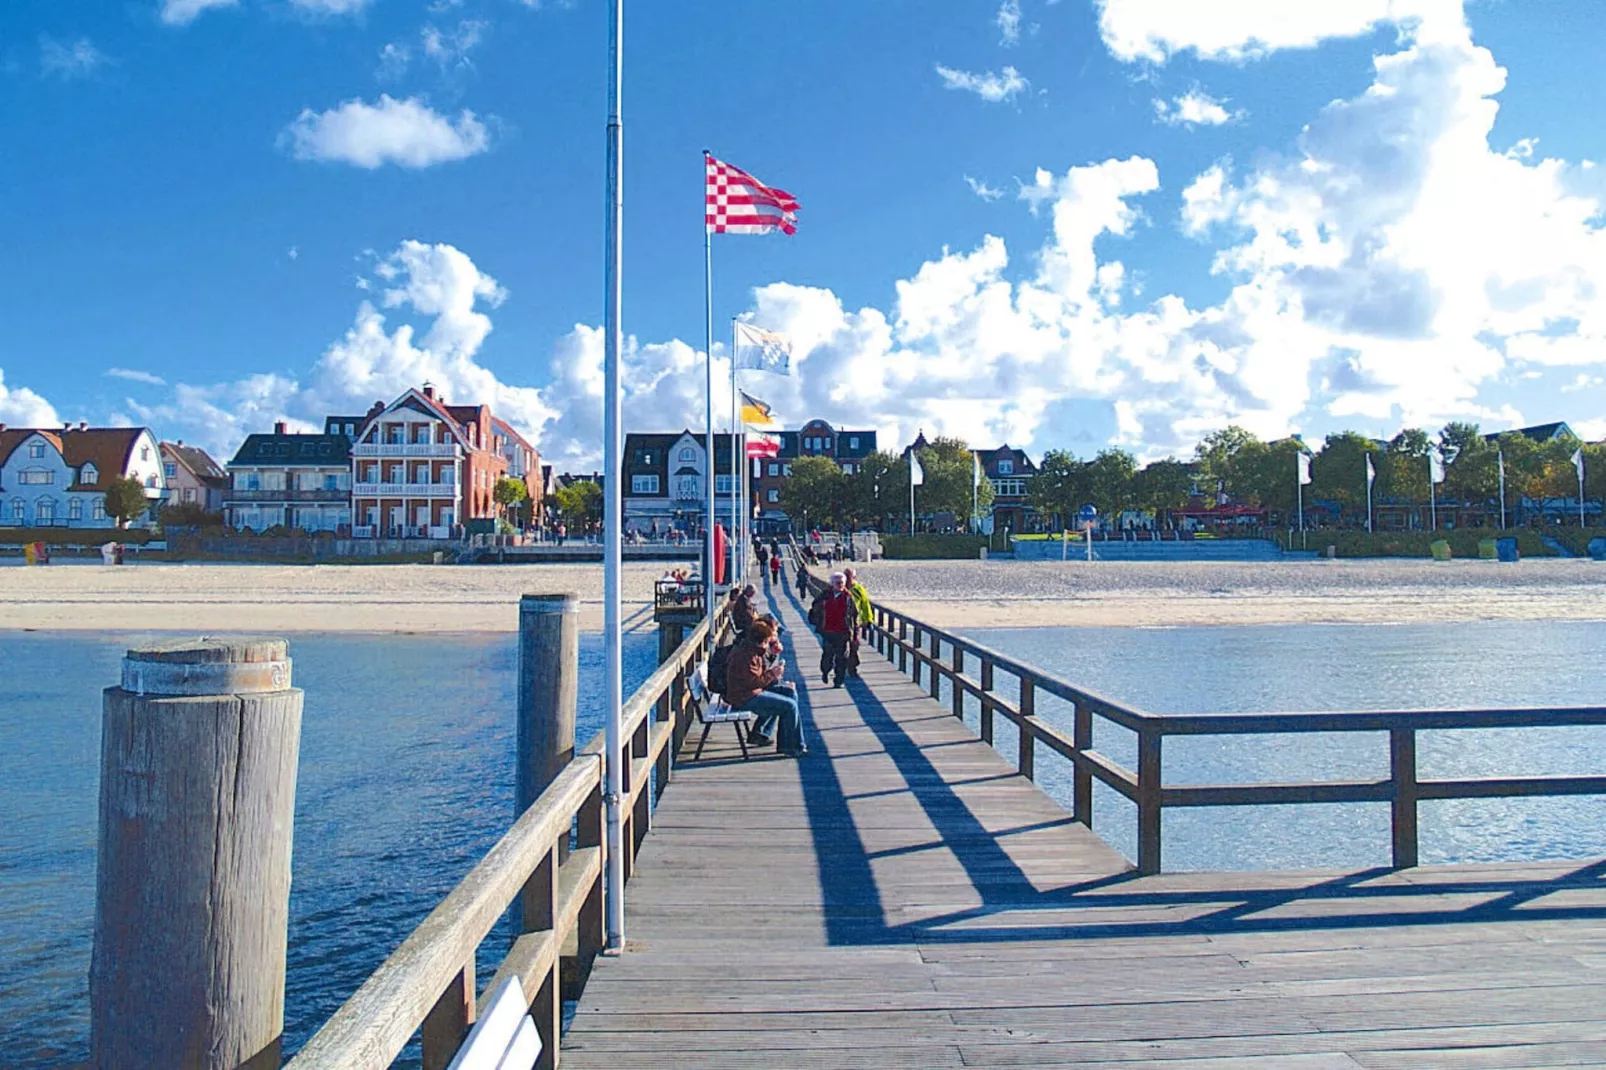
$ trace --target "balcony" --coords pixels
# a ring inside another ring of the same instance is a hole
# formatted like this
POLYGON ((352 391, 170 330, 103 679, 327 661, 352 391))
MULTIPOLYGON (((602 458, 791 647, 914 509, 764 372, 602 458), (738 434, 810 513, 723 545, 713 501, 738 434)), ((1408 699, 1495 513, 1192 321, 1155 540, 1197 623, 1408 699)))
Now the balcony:
POLYGON ((356 483, 351 494, 355 497, 374 498, 403 498, 448 499, 455 500, 457 496, 457 484, 379 483, 356 483))
POLYGON ((353 456, 360 458, 455 458, 461 456, 461 449, 457 443, 381 443, 379 444, 357 444, 352 449, 353 456))
POLYGON ((291 488, 271 489, 243 489, 229 488, 224 493, 225 504, 260 502, 282 503, 287 502, 332 502, 347 503, 351 493, 345 489, 328 489, 324 488, 308 489, 291 488))

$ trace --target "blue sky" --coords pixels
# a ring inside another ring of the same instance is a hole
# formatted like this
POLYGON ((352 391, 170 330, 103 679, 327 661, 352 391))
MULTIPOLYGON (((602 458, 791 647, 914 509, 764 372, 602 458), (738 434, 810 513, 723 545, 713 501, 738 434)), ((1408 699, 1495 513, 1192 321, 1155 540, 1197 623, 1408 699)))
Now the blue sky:
MULTIPOLYGON (((752 383, 794 424, 816 414, 905 440, 917 430, 1087 453, 1114 441, 1147 456, 1188 452, 1201 433, 1234 420, 1267 435, 1475 419, 1490 428, 1561 418, 1606 437, 1606 242, 1599 231, 1606 130, 1590 116, 1606 85, 1595 44, 1606 38, 1606 4, 1438 0, 1308 0, 1275 15, 1244 0, 912 0, 804 5, 635 3, 626 11, 626 328, 633 337, 627 424, 669 429, 700 419, 702 321, 701 148, 794 192, 804 204, 796 237, 715 239, 716 323, 742 313, 795 338, 798 376, 752 383)), ((514 417, 560 465, 598 454, 606 5, 598 0, 11 0, 0 12, 0 422, 135 421, 226 453, 249 431, 367 405, 427 376, 457 401, 487 400, 514 417)))

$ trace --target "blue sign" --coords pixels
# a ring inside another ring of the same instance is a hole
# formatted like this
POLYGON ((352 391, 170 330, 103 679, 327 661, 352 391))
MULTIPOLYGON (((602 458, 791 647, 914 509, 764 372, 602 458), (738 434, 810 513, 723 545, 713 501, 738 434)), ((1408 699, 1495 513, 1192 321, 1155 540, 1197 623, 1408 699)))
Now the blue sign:
POLYGON ((1097 518, 1098 512, 1095 506, 1091 504, 1084 504, 1078 512, 1078 518, 1084 522, 1091 522, 1097 518))

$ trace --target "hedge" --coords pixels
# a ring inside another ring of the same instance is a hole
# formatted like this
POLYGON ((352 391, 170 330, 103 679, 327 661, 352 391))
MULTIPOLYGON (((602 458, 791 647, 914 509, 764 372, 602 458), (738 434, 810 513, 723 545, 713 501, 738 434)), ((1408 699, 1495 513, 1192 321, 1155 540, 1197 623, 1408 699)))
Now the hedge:
MULTIPOLYGON (((1331 531, 1321 530, 1309 532, 1303 545, 1321 554, 1329 544, 1336 547, 1337 556, 1346 558, 1389 557, 1431 558, 1431 543, 1440 539, 1448 541, 1454 558, 1479 558, 1479 541, 1485 538, 1516 537, 1520 555, 1531 557, 1556 557, 1554 550, 1544 545, 1537 532, 1524 529, 1503 531, 1486 528, 1468 528, 1450 531, 1430 532, 1421 531, 1368 533, 1361 531, 1331 531)), ((1299 534, 1294 533, 1293 543, 1296 550, 1302 546, 1299 534)))
POLYGON ((891 560, 977 559, 981 548, 988 545, 989 539, 986 535, 954 535, 918 534, 913 536, 884 535, 880 537, 884 559, 891 560))
POLYGON ((20 545, 37 542, 53 545, 75 545, 98 546, 110 541, 133 545, 142 545, 153 540, 160 540, 160 536, 144 528, 121 530, 114 528, 70 528, 56 527, 34 528, 0 527, 0 545, 20 545))

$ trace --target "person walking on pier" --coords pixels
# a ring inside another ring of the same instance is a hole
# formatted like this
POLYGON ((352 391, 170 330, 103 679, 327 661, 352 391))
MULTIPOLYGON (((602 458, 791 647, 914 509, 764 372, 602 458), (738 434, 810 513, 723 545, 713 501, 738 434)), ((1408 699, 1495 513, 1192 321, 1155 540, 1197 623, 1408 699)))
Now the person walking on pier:
POLYGON ((769 556, 769 573, 772 584, 780 584, 783 580, 783 565, 780 555, 777 553, 769 556))
POLYGON ((844 570, 847 592, 853 604, 854 616, 850 632, 848 660, 850 677, 859 677, 860 647, 873 622, 871 603, 867 590, 857 578, 856 569, 849 567, 844 570))
POLYGON ((779 657, 780 643, 773 623, 765 619, 754 622, 731 652, 727 667, 726 699, 734 709, 752 711, 756 717, 748 740, 762 746, 770 741, 765 729, 773 726, 778 753, 797 759, 808 753, 802 737, 800 712, 794 689, 782 682, 786 662, 779 657))
POLYGON ((842 687, 851 667, 848 658, 849 631, 856 627, 857 613, 853 600, 846 590, 846 576, 839 571, 830 575, 829 586, 822 594, 816 605, 822 646, 821 670, 823 682, 832 683, 834 687, 842 687))
POLYGON ((754 549, 759 571, 766 583, 769 581, 770 575, 768 569, 769 553, 768 549, 761 541, 754 549))

